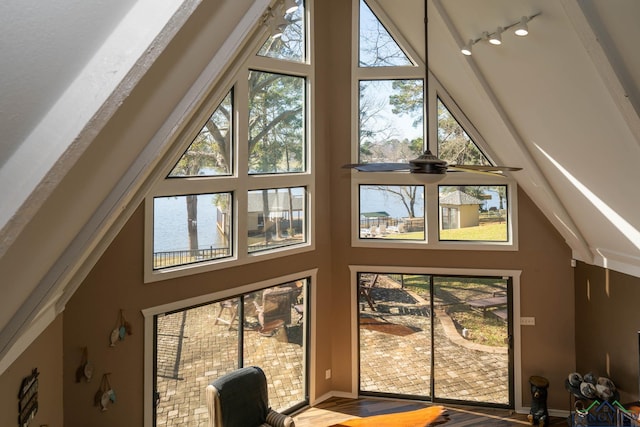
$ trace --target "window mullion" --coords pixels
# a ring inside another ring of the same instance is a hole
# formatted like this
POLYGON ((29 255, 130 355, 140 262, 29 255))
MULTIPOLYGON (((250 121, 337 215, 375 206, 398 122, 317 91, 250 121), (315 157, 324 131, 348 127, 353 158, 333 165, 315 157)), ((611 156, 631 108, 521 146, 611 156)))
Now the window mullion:
POLYGON ((248 68, 244 68, 239 74, 238 81, 236 85, 236 100, 234 113, 236 116, 236 144, 235 168, 237 179, 236 191, 234 195, 234 216, 236 225, 234 239, 236 243, 237 256, 244 257, 248 250, 248 242, 246 238, 248 234, 248 193, 250 185, 248 171, 248 157, 249 125, 248 121, 249 109, 248 101, 249 99, 249 91, 248 78, 249 72, 248 68))

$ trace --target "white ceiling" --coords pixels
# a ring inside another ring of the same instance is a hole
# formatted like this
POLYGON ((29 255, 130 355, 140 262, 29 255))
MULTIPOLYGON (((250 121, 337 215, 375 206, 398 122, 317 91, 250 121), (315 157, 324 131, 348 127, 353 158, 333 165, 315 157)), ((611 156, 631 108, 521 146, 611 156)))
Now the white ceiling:
POLYGON ((1 62, 0 93, 0 133, 2 140, 0 147, 0 166, 9 158, 22 141, 26 139, 39 122, 80 72, 137 0, 68 0, 64 1, 8 0, 0 3, 0 58, 1 62))
MULTIPOLYGON (((637 163, 640 158, 640 58, 635 45, 640 38, 640 2, 633 0, 604 1, 544 0, 434 0, 429 2, 429 67, 481 133, 500 163, 525 167, 515 175, 520 185, 529 194, 569 243, 577 259, 640 276, 640 202, 636 196, 640 173, 637 163), (502 45, 497 47, 484 42, 475 43, 471 58, 460 54, 459 49, 467 40, 479 38, 483 31, 493 32, 499 26, 505 27, 516 22, 521 16, 542 13, 529 22, 530 34, 524 38, 505 31, 502 45)), ((378 0, 389 18, 418 52, 424 55, 422 0, 378 0)))
MULTIPOLYGON (((636 54, 640 34, 640 0, 429 0, 429 67, 482 135, 498 162, 525 168, 514 177, 570 245, 577 259, 640 277, 640 204, 637 187, 640 180, 640 55, 636 54), (483 42, 475 44, 471 58, 459 54, 459 46, 469 39, 537 12, 542 14, 529 23, 530 35, 521 39, 505 32, 502 47, 493 47, 483 42)), ((97 133, 95 118, 108 107, 114 112, 138 80, 127 78, 136 67, 141 76, 170 39, 154 45, 172 21, 177 31, 201 0, 119 0, 65 1, 8 0, 0 3, 0 163, 0 274, 4 279, 11 263, 4 254, 21 255, 11 246, 71 165, 67 149, 83 138, 90 144, 92 135, 82 133, 86 125, 97 133), (69 163, 61 172, 54 168, 65 155, 69 163), (187 6, 181 21, 175 19, 178 10, 187 6), (32 202, 37 189, 42 202, 32 202), (122 90, 122 81, 130 84, 122 90)), ((56 266, 63 272, 68 266, 61 263, 68 239, 58 252, 46 256, 39 272, 28 272, 11 283, 21 283, 21 293, 13 297, 14 287, 2 289, 5 302, 0 321, 0 354, 4 359, 22 327, 17 321, 20 315, 29 320, 47 304, 31 297, 46 294, 57 285, 56 266)), ((424 56, 423 0, 377 0, 381 7, 416 51, 424 56)), ((225 38, 238 42, 243 38, 230 30, 241 27, 237 12, 264 8, 267 0, 220 0, 215 3, 218 13, 212 25, 225 33, 209 47, 219 54, 225 38)), ((120 212, 114 203, 101 212, 120 212)), ((86 209, 99 211, 96 203, 86 209)))

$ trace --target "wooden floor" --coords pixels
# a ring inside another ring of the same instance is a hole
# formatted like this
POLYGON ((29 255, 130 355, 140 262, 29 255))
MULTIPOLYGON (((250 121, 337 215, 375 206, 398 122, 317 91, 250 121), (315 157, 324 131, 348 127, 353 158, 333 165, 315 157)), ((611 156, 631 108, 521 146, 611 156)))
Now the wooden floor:
MULTIPOLYGON (((314 407, 305 409, 298 413, 294 417, 296 427, 326 427, 353 418, 407 411, 419 409, 429 405, 427 403, 401 400, 365 398, 357 399, 331 398, 314 407)), ((440 425, 444 427, 455 426, 501 426, 530 425, 525 414, 514 414, 511 410, 444 405, 446 409, 446 416, 431 425, 440 425)), ((560 425, 567 426, 567 419, 559 417, 551 417, 550 426, 560 425)))

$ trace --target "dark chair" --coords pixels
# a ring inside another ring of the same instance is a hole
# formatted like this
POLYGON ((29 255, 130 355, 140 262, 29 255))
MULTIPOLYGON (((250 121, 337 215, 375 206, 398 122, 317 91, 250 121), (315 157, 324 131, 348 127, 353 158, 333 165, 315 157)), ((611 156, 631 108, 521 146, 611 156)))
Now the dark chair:
POLYGON ((263 371, 258 367, 246 367, 234 371, 215 380, 206 389, 206 396, 209 419, 209 427, 295 427, 293 418, 274 411, 269 407, 266 377, 263 371))

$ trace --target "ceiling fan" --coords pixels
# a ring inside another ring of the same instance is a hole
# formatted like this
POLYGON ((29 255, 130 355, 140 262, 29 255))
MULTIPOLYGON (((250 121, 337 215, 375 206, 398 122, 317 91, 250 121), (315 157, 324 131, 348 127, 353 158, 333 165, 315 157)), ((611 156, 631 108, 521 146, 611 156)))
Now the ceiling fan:
MULTIPOLYGON (((447 172, 469 172, 502 176, 504 172, 521 170, 523 168, 518 167, 483 165, 463 165, 449 164, 445 161, 440 159, 429 151, 428 131, 425 136, 427 150, 419 156, 404 163, 383 162, 381 163, 355 163, 343 165, 343 168, 354 169, 363 172, 379 172, 402 171, 406 170, 412 173, 430 175, 429 181, 435 181, 443 179, 447 172)), ((424 20, 425 60, 425 94, 429 94, 428 85, 428 33, 427 0, 424 1, 424 9, 425 16, 424 20)), ((427 109, 428 103, 428 96, 424 96, 424 105, 425 117, 428 117, 427 109)))

